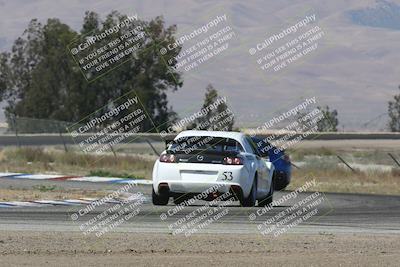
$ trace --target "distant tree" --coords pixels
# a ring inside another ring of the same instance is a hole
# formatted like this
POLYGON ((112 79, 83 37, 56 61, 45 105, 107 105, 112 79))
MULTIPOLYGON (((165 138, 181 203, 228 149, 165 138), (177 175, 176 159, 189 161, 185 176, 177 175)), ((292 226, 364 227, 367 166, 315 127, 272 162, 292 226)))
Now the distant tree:
MULTIPOLYGON (((389 126, 389 129, 393 132, 400 132, 400 94, 394 96, 394 100, 388 102, 389 126)), ((399 88, 400 90, 400 85, 399 88)))
POLYGON ((230 110, 225 101, 221 101, 222 98, 219 96, 217 90, 210 84, 206 87, 206 91, 203 105, 202 106, 202 110, 207 110, 206 114, 196 119, 194 123, 187 128, 193 129, 204 130, 227 131, 232 131, 234 123, 234 119, 233 114, 230 110), (218 106, 214 109, 209 108, 218 102, 218 106))
MULTIPOLYGON (((174 91, 182 86, 181 75, 165 64, 157 48, 157 44, 162 43, 166 46, 175 42, 176 26, 165 27, 163 17, 157 17, 150 21, 136 20, 126 28, 120 30, 122 35, 141 24, 146 34, 141 49, 127 62, 93 82, 88 83, 83 76, 78 66, 67 49, 68 45, 74 40, 90 34, 97 34, 124 21, 128 17, 113 10, 103 22, 95 12, 86 12, 81 31, 77 33, 58 19, 50 19, 43 25, 35 19, 31 21, 21 37, 16 39, 10 52, 0 54, 0 100, 6 100, 8 104, 5 109, 8 120, 15 116, 57 120, 74 122, 79 121, 99 108, 108 104, 108 102, 128 93, 134 89, 137 93, 149 116, 156 125, 163 125, 164 121, 172 120, 176 115, 169 106, 166 92, 170 90, 174 91)), ((175 57, 180 51, 180 47, 169 52, 164 56, 175 57)), ((96 42, 95 46, 104 44, 107 40, 101 40, 105 42, 96 42)))
POLYGON ((4 53, 0 53, 0 103, 3 99, 7 99, 8 98, 6 95, 7 90, 10 86, 10 84, 9 84, 11 80, 9 76, 10 76, 10 71, 8 63, 9 61, 9 53, 3 52, 4 53))
POLYGON ((324 106, 326 107, 316 107, 322 112, 323 118, 317 122, 317 127, 319 132, 337 132, 337 127, 339 123, 338 118, 337 119, 338 114, 337 110, 330 110, 329 106, 324 106))
POLYGON ((313 112, 309 110, 304 112, 298 112, 295 117, 296 121, 302 126, 302 131, 307 131, 316 126, 316 131, 321 132, 336 132, 339 122, 337 118, 338 114, 337 110, 330 110, 329 106, 322 107, 318 106, 317 108, 322 114, 322 118, 315 123, 315 119, 318 115, 308 117, 307 115, 311 112, 313 112))

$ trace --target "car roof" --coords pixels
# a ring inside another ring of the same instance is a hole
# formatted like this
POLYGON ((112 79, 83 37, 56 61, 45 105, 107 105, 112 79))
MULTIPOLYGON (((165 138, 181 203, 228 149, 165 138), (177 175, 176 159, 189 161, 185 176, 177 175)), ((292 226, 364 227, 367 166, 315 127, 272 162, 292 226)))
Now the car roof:
POLYGON ((208 136, 215 137, 230 138, 242 143, 246 135, 245 134, 240 132, 222 131, 212 131, 192 130, 186 130, 188 131, 183 131, 178 134, 175 138, 175 140, 179 138, 191 136, 208 136))

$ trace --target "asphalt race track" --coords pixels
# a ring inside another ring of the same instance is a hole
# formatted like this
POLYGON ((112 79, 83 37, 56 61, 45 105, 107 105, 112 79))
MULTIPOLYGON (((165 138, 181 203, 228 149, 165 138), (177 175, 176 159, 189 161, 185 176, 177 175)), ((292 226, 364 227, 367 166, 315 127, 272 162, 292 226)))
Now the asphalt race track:
MULTIPOLYGON (((288 230, 292 233, 380 233, 385 234, 400 233, 400 196, 389 196, 354 194, 320 193, 324 200, 318 205, 318 212, 311 218, 288 230)), ((81 219, 74 221, 70 217, 86 206, 83 205, 28 207, 18 207, 0 208, 0 226, 2 230, 17 231, 22 230, 45 231, 79 232, 81 224, 93 217, 97 216, 116 204, 105 204, 100 206, 81 219)), ((159 217, 177 207, 171 203, 167 206, 152 206, 151 201, 151 186, 136 186, 130 193, 141 192, 145 198, 144 203, 139 206, 141 212, 111 230, 117 232, 165 233, 171 233, 169 226, 196 210, 202 207, 205 202, 198 202, 194 205, 185 208, 163 220, 159 217)), ((257 226, 270 218, 276 216, 312 194, 312 192, 306 193, 300 193, 296 199, 287 200, 284 205, 277 206, 261 215, 250 220, 251 215, 257 214, 259 207, 249 208, 239 207, 237 202, 225 207, 230 212, 201 230, 202 233, 260 233, 257 226)), ((112 190, 118 189, 122 185, 81 182, 60 181, 56 184, 65 188, 86 188, 90 189, 105 188, 112 190)), ((0 187, 7 188, 11 186, 28 188, 36 183, 45 184, 53 184, 55 182, 26 180, 1 179, 0 187)), ((274 193, 274 201, 290 193, 288 190, 274 193)), ((216 207, 206 207, 206 211, 216 207)))

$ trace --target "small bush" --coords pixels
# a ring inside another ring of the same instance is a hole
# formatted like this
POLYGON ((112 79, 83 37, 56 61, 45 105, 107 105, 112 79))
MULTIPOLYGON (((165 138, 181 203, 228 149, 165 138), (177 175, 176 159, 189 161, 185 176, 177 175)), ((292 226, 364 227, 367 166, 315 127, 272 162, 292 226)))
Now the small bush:
POLYGON ((400 177, 400 169, 398 168, 393 168, 392 171, 392 175, 396 177, 400 177))
POLYGON ((325 147, 320 147, 322 148, 306 149, 301 149, 303 148, 297 149, 290 149, 289 148, 288 153, 293 159, 303 161, 306 156, 332 156, 336 155, 336 151, 333 150, 325 147))
POLYGON ((32 187, 34 188, 33 189, 39 190, 40 192, 44 192, 53 191, 57 188, 56 187, 55 185, 45 186, 47 185, 36 185, 32 187))
POLYGON ((138 177, 137 175, 125 173, 119 173, 106 170, 92 170, 91 172, 90 170, 89 176, 109 177, 126 178, 134 178, 145 179, 142 177, 138 177))

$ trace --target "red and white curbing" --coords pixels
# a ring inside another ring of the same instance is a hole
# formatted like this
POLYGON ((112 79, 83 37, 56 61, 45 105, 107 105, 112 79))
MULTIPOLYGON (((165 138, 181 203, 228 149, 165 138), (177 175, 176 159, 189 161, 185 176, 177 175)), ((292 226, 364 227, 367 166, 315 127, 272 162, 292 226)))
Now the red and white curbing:
MULTIPOLYGON (((69 206, 86 205, 98 200, 102 200, 99 198, 100 199, 90 198, 79 198, 81 199, 77 199, 55 200, 47 200, 25 201, 18 201, 0 202, 0 208, 8 208, 29 207, 37 207, 60 206, 69 206)), ((109 204, 124 203, 120 200, 114 199, 110 199, 110 200, 105 201, 105 203, 109 204)), ((128 199, 128 201, 134 201, 134 199, 128 199)))
POLYGON ((0 173, 0 178, 24 179, 41 180, 64 181, 71 181, 94 182, 114 183, 127 184, 150 185, 152 185, 152 180, 138 179, 126 178, 110 177, 88 176, 69 176, 53 174, 34 174, 14 173, 10 173, 6 172, 4 173, 0 173))
MULTIPOLYGON (((72 176, 44 174, 35 174, 13 173, 5 172, 7 173, 0 173, 0 178, 23 179, 41 180, 62 181, 73 181, 88 182, 105 183, 128 184, 147 185, 151 185, 153 181, 141 179, 135 179, 112 177, 83 176, 72 176)), ((84 198, 80 199, 54 200, 19 201, 0 202, 0 208, 28 207, 58 206, 57 205, 65 206, 84 205, 100 199, 84 198)), ((120 203, 120 200, 110 200, 105 203, 120 203)))

